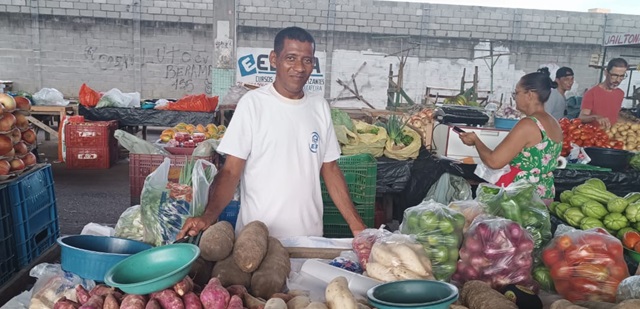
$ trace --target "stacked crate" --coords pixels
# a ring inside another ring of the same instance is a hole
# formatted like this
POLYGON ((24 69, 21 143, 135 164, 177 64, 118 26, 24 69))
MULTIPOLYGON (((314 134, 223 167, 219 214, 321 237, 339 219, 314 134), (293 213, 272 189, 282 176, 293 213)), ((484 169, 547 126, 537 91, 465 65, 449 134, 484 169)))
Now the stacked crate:
MULTIPOLYGON (((377 171, 377 161, 371 154, 357 154, 359 155, 343 156, 338 159, 338 164, 344 175, 350 195, 356 209, 367 227, 373 227, 374 223, 377 171)), ((348 238, 353 237, 351 230, 332 200, 322 180, 321 185, 324 208, 323 221, 324 237, 331 238, 348 238)))
POLYGON ((111 121, 79 122, 66 124, 64 129, 66 153, 66 167, 70 169, 108 169, 118 160, 118 143, 113 134, 117 128, 117 121, 113 120, 111 121))

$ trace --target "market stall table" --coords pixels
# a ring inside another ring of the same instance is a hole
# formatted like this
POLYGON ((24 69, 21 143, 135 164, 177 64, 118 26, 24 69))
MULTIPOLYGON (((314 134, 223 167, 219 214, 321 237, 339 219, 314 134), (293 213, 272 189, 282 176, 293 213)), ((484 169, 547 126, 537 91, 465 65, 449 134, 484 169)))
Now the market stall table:
POLYGON ((78 103, 71 103, 65 106, 57 106, 35 105, 31 106, 30 112, 32 116, 29 116, 27 118, 31 123, 45 131, 45 139, 48 140, 50 139, 50 135, 53 135, 57 140, 58 136, 58 132, 57 131, 41 121, 33 117, 33 115, 42 115, 59 116, 60 121, 68 114, 74 115, 78 115, 78 103))

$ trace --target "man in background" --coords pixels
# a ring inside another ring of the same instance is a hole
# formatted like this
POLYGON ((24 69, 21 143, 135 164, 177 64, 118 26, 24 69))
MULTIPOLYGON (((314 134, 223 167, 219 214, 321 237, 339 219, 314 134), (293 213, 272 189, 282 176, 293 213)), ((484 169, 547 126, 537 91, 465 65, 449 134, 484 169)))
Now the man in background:
POLYGON ((571 68, 567 67, 561 67, 556 71, 556 75, 555 82, 557 86, 556 88, 551 90, 550 97, 544 105, 545 111, 551 115, 556 119, 560 119, 565 117, 567 104, 565 93, 570 90, 573 85, 574 81, 574 74, 571 68))
POLYGON ((624 98, 624 91, 618 88, 621 83, 627 76, 628 62, 622 58, 613 58, 608 64, 605 72, 605 80, 588 90, 584 95, 582 101, 581 112, 579 118, 585 123, 589 123, 593 122, 598 124, 603 128, 607 129, 617 122, 618 116, 622 106, 622 102, 624 98))

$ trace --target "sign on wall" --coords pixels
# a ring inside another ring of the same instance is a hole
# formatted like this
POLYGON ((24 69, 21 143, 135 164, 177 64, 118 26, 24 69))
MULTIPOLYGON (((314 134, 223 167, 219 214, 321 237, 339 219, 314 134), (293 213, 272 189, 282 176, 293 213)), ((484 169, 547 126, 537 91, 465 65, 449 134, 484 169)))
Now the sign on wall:
POLYGON ((633 32, 629 33, 622 33, 612 34, 605 36, 604 42, 604 46, 616 46, 633 45, 640 44, 640 32, 633 32))
MULTIPOLYGON (((272 49, 266 48, 253 48, 239 47, 237 50, 237 60, 236 81, 258 86, 262 86, 271 83, 275 80, 275 68, 271 67, 269 59, 269 55, 272 49)), ((325 80, 326 52, 315 51, 316 62, 315 67, 305 87, 305 91, 312 92, 317 92, 324 93, 325 80)))

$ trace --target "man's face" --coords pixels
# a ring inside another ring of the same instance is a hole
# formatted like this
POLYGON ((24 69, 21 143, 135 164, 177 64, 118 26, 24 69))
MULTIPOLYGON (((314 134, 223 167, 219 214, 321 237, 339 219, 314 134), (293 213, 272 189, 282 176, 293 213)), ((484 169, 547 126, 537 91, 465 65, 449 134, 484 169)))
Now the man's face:
POLYGON ((314 54, 314 47, 312 43, 308 42, 302 42, 285 38, 283 50, 277 56, 274 50, 270 53, 270 59, 271 65, 276 68, 276 79, 273 85, 282 96, 292 99, 298 99, 304 97, 303 89, 314 68, 315 61, 314 54))
POLYGON ((574 84, 574 77, 573 75, 571 76, 565 76, 558 79, 558 83, 560 87, 561 87, 565 90, 569 90, 571 89, 573 84, 574 84))
POLYGON ((605 71, 606 75, 605 82, 606 86, 610 89, 614 89, 618 87, 622 81, 626 78, 626 73, 627 69, 623 67, 614 67, 609 71, 605 71))

